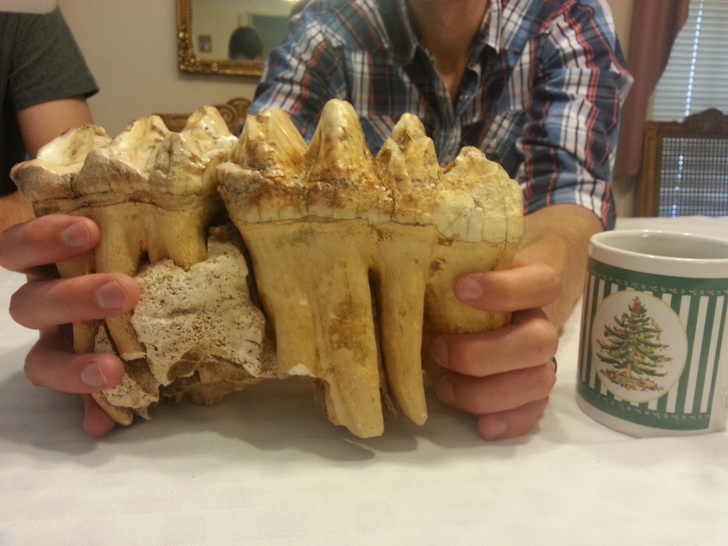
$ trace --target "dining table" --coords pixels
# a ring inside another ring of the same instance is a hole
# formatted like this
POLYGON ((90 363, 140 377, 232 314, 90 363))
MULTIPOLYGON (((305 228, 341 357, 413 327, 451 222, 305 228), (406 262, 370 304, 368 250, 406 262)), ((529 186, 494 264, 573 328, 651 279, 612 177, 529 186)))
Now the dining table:
MULTIPOLYGON (((637 438, 609 429, 584 414, 575 402, 581 309, 578 303, 559 337, 557 381, 544 414, 530 433, 517 438, 488 442, 478 437, 475 417, 441 404, 427 387, 428 419, 421 427, 404 418, 387 422, 383 436, 363 440, 328 422, 317 409, 310 384, 300 380, 264 381, 209 407, 191 404, 159 405, 150 421, 140 420, 95 439, 82 431, 82 397, 34 386, 23 373, 24 359, 39 334, 15 323, 8 312, 11 295, 25 282, 24 276, 0 268, 0 546, 9 545, 417 545, 728 545, 728 431, 673 437, 637 438)), ((728 217, 691 216, 674 218, 619 218, 615 229, 653 229, 698 233, 728 239, 728 217)))

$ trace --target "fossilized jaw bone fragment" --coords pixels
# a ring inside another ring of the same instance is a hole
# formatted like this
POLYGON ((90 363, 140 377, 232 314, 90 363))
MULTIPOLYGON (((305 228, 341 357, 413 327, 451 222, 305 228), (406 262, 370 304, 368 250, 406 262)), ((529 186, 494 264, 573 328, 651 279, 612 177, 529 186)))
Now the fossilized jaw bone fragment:
MULTIPOLYGON (((104 392, 104 401, 114 408, 123 408, 150 419, 149 408, 156 406, 160 399, 190 400, 207 405, 214 404, 227 394, 271 377, 272 344, 266 332, 265 316, 251 300, 248 284, 248 270, 237 231, 230 225, 211 229, 208 244, 208 258, 184 270, 169 259, 145 266, 136 278, 141 288, 141 298, 131 317, 131 323, 140 342, 145 348, 145 367, 140 370, 133 363, 120 386, 104 392)), ((109 343, 107 329, 101 328, 96 339, 96 350, 113 351, 113 345, 109 343)))
MULTIPOLYGON (((103 235, 100 245, 89 255, 59 265, 60 274, 65 277, 97 272, 120 272, 135 276, 145 259, 153 263, 169 258, 179 267, 186 269, 206 258, 207 229, 211 219, 220 206, 216 185, 215 167, 221 161, 227 159, 237 139, 231 135, 216 109, 204 107, 191 116, 182 133, 171 133, 157 116, 144 117, 133 122, 118 136, 111 141, 102 129, 92 126, 70 131, 45 147, 36 160, 17 165, 12 172, 12 177, 26 197, 33 202, 36 214, 59 213, 84 215, 95 220, 103 235)), ((128 363, 144 359, 145 351, 130 322, 130 314, 106 320, 116 352, 128 363)), ((92 352, 100 322, 74 325, 74 345, 78 352, 92 352)), ((108 404, 103 394, 96 398, 118 422, 129 422, 132 417, 130 412, 108 404)), ((145 365, 135 365, 146 378, 138 380, 139 385, 154 385, 145 365)))
POLYGON ((502 324, 509 317, 479 313, 460 319, 463 306, 452 297, 453 282, 458 274, 507 266, 520 240, 522 229, 520 189, 503 170, 474 149, 467 149, 446 169, 439 168, 433 146, 416 117, 405 115, 375 159, 369 154, 359 122, 350 104, 332 100, 323 111, 320 123, 308 149, 287 117, 275 108, 248 119, 233 159, 218 166, 219 188, 229 214, 243 236, 252 259, 258 290, 276 334, 276 366, 281 374, 307 374, 321 380, 324 410, 333 422, 347 426, 356 436, 376 436, 383 432, 382 398, 390 392, 402 411, 416 423, 423 423, 427 416, 420 360, 424 322, 429 336, 447 332, 472 332, 502 324))

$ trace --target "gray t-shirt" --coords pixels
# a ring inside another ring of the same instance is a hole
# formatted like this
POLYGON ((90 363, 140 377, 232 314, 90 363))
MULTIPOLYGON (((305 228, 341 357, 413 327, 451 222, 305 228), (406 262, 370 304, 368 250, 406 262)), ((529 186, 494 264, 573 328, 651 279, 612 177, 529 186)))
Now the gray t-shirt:
POLYGON ((16 113, 28 107, 50 101, 76 97, 87 97, 97 92, 98 88, 70 31, 60 11, 42 15, 0 12, 0 196, 15 192, 16 188, 9 176, 9 171, 14 164, 24 160, 26 153, 17 121, 16 113))

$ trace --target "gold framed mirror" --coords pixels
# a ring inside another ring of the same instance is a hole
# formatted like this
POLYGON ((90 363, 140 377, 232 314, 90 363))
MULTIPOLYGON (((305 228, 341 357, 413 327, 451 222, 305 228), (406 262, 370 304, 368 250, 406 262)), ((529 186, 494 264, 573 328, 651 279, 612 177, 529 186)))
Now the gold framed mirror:
POLYGON ((178 66, 181 71, 200 74, 216 74, 250 76, 261 76, 264 65, 264 61, 271 49, 277 46, 285 35, 290 12, 297 0, 177 0, 177 26, 178 66), (233 52, 233 33, 241 39, 235 43, 244 43, 243 49, 238 53, 233 52))

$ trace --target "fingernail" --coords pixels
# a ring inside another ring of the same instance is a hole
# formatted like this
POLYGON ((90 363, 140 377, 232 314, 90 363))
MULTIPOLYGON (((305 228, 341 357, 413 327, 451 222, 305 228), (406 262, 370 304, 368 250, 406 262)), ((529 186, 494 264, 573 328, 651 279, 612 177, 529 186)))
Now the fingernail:
POLYGON ((81 379, 84 384, 93 387, 102 387, 108 384, 107 378, 97 363, 90 363, 81 371, 81 379))
POLYGON ((501 420, 497 420, 492 423, 491 432, 491 438, 497 438, 501 436, 506 433, 507 429, 507 423, 501 420))
POLYGON ((448 362, 448 350, 447 345, 444 339, 440 337, 434 340, 431 345, 431 354, 435 362, 443 366, 447 366, 448 362))
POLYGON ((95 294, 95 302, 103 309, 109 310, 124 309, 127 303, 127 295, 117 281, 111 281, 98 288, 95 294))
POLYGON ((75 222, 63 230, 61 234, 63 242, 69 247, 78 248, 88 246, 90 239, 89 231, 83 222, 75 222))
POLYGON ((483 292, 481 285, 476 281, 470 277, 466 277, 459 283, 458 290, 458 295, 462 300, 469 301, 473 301, 482 298, 483 292))
POLYGON ((437 396, 444 402, 450 404, 454 403, 454 385, 452 380, 446 376, 442 376, 438 381, 435 387, 435 391, 437 396))

